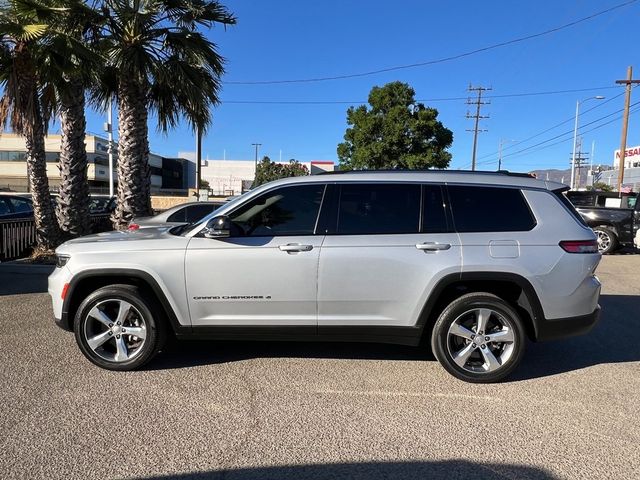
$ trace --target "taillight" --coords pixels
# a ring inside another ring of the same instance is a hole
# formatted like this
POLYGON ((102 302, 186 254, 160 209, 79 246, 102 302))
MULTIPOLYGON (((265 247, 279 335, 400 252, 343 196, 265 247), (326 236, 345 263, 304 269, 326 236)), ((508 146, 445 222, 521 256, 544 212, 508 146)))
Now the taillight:
POLYGON ((128 226, 128 230, 137 230, 141 227, 138 224, 132 223, 128 226))
POLYGON ((596 239, 592 240, 566 241, 562 241, 558 244, 564 250, 569 253, 585 253, 589 254, 594 253, 598 253, 598 245, 596 239))

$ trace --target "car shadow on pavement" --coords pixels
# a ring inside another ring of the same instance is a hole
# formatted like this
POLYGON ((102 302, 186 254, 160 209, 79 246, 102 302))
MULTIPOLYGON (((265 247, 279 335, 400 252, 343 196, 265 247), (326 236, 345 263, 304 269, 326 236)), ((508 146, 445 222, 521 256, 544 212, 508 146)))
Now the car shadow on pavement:
POLYGON ((170 341, 162 353, 151 362, 143 368, 147 370, 156 370, 173 369, 239 361, 255 358, 299 358, 380 360, 421 361, 435 360, 429 349, 398 345, 362 343, 330 342, 231 341, 199 340, 170 341))
POLYGON ((599 302, 602 307, 601 318, 592 331, 585 335, 554 341, 530 344, 521 365, 509 380, 537 378, 577 370, 591 366, 602 364, 634 362, 640 361, 640 347, 635 333, 638 327, 640 307, 640 296, 632 295, 602 295, 599 302))
POLYGON ((559 478, 545 470, 524 465, 481 463, 462 460, 448 460, 444 461, 376 462, 294 465, 216 470, 163 476, 141 477, 147 479, 163 480, 167 479, 190 480, 221 479, 228 480, 288 480, 321 480, 330 479, 334 480, 345 479, 353 480, 400 479, 406 480, 445 479, 449 480, 466 479, 502 480, 506 478, 514 478, 532 480, 548 480, 559 478))
MULTIPOLYGON (((516 381, 548 376, 576 370, 599 364, 640 361, 640 350, 635 334, 637 327, 637 316, 640 311, 640 296, 628 295, 602 295, 600 301, 603 309, 601 319, 591 332, 586 335, 542 343, 529 343, 522 364, 507 381, 516 381)), ((429 347, 412 347, 397 345, 358 343, 226 341, 189 340, 169 342, 163 353, 147 365, 146 370, 175 369, 238 361, 254 358, 312 358, 417 361, 435 361, 429 347)))

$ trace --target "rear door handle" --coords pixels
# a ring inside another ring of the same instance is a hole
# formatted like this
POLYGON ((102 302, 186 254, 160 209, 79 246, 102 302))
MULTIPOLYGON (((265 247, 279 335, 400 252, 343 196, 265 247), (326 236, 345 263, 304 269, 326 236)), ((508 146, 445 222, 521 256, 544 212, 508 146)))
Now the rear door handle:
POLYGON ((447 250, 451 248, 451 245, 447 243, 425 242, 427 243, 416 244, 416 248, 420 250, 427 251, 438 251, 447 250))
POLYGON ((287 244, 285 245, 281 245, 278 247, 281 251, 288 252, 301 252, 310 251, 313 249, 313 245, 291 244, 287 244))

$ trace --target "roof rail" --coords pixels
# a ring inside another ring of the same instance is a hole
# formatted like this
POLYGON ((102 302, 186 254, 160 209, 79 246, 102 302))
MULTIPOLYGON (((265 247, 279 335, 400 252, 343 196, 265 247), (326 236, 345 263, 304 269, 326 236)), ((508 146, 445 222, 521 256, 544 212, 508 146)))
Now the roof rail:
POLYGON ((318 175, 329 175, 350 174, 393 173, 444 173, 467 174, 494 175, 503 175, 517 177, 532 178, 536 178, 534 174, 519 172, 511 172, 507 170, 489 171, 452 170, 442 169, 376 169, 372 170, 345 170, 327 171, 319 173, 318 175))

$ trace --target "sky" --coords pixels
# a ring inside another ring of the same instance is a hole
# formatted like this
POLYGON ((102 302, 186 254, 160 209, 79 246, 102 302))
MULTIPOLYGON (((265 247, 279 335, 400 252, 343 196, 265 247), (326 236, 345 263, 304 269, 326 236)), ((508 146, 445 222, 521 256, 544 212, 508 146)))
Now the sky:
MULTIPOLYGON (((203 139, 203 158, 254 159, 254 143, 261 143, 260 156, 267 155, 273 160, 337 160, 336 147, 344 138, 347 107, 365 103, 371 87, 398 80, 409 84, 426 106, 437 108, 441 122, 454 133, 451 168, 470 168, 473 121, 464 117, 471 107, 465 104, 469 85, 490 87, 491 104, 483 106, 481 128, 478 140, 478 169, 496 170, 498 145, 503 140, 503 167, 516 172, 542 168, 568 168, 572 147, 576 102, 582 100, 580 122, 584 152, 590 152, 595 141, 595 163, 612 164, 614 150, 620 146, 621 112, 624 105, 624 87, 615 85, 615 80, 625 78, 629 64, 636 68, 635 78, 640 78, 640 52, 637 33, 640 0, 557 32, 445 62, 346 79, 315 82, 245 85, 232 82, 279 81, 348 75, 445 58, 552 29, 629 1, 625 0, 486 1, 454 0, 447 1, 401 0, 393 2, 374 0, 327 0, 320 2, 287 0, 259 1, 226 0, 222 2, 239 18, 236 27, 214 27, 206 33, 227 60, 220 105, 215 108, 213 124, 203 139), (548 95, 498 96, 568 90, 575 91, 548 95), (263 103, 259 102, 345 102, 321 104, 263 103), (598 95, 607 97, 603 100, 589 99, 598 95)), ((195 149, 195 138, 186 123, 165 135, 157 131, 153 118, 150 123, 150 145, 153 152, 170 156, 195 149)), ((640 145, 640 112, 631 114, 627 146, 640 145)), ((88 131, 101 133, 105 116, 93 111, 88 113, 88 131)), ((640 102, 640 92, 633 92, 631 102, 640 102)))

